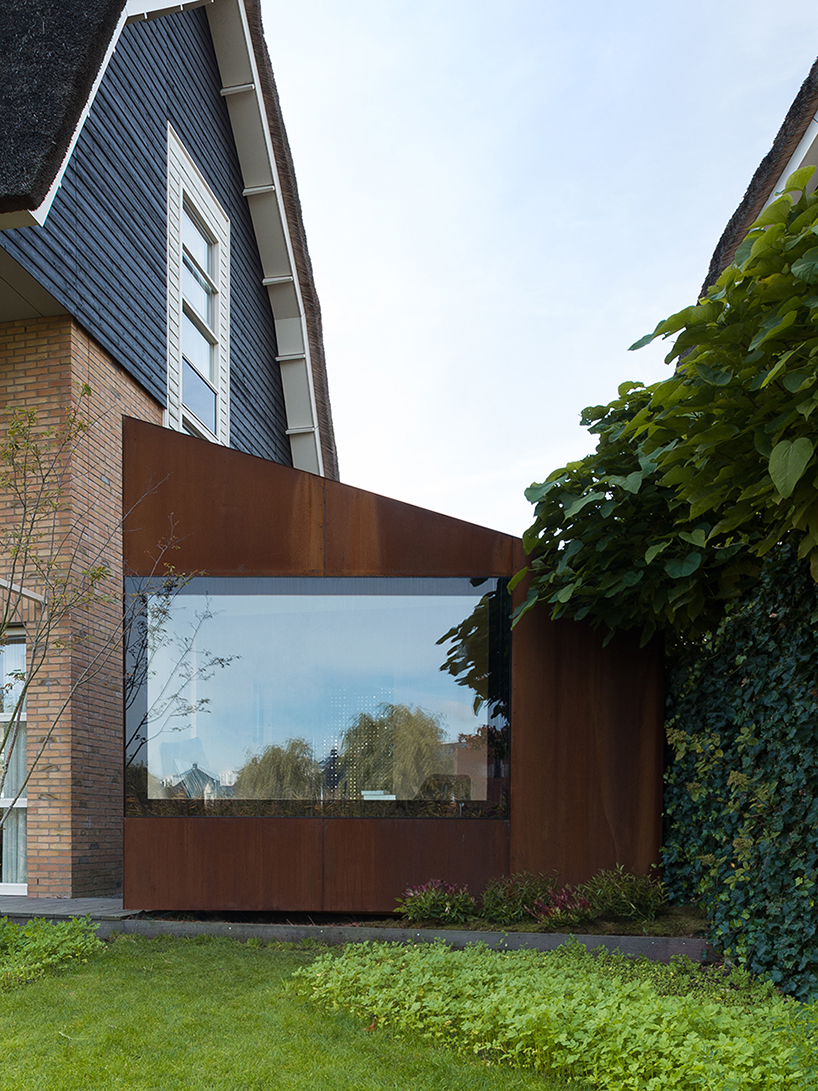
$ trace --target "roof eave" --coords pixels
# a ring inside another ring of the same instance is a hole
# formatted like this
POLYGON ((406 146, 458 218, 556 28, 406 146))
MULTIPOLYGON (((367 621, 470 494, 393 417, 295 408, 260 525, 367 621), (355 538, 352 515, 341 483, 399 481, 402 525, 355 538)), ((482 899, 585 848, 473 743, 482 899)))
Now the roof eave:
POLYGON ((338 478, 337 464, 324 361, 319 309, 312 279, 292 164, 281 148, 288 150, 261 27, 260 8, 257 0, 221 0, 207 10, 222 83, 222 94, 227 104, 262 265, 262 285, 267 289, 275 324, 293 466, 324 476, 338 478))
POLYGON ((749 229, 767 203, 771 200, 789 175, 806 161, 818 162, 818 124, 813 126, 818 110, 818 61, 816 61, 795 98, 768 153, 761 162, 754 174, 741 203, 729 221, 715 249, 701 294, 716 281, 721 273, 732 261, 738 247, 749 229))

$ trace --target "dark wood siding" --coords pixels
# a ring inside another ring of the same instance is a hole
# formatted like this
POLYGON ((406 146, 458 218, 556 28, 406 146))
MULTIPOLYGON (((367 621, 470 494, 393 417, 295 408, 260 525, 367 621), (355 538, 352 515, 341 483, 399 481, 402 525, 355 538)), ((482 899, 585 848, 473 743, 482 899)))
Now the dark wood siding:
POLYGON ((166 399, 166 124, 169 119, 231 220, 231 444, 243 451, 291 464, 274 328, 238 162, 205 11, 199 9, 125 27, 45 225, 6 232, 0 244, 43 284, 116 360, 164 406, 166 399))

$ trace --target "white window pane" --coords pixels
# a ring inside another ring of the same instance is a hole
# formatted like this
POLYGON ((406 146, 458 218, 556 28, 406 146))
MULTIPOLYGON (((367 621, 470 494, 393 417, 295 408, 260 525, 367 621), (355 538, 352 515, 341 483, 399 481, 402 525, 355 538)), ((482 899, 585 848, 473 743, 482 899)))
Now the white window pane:
POLYGON ((213 294, 210 286, 185 255, 183 266, 183 279, 182 290, 184 299, 207 325, 213 327, 213 294))
POLYGON ((14 808, 8 812, 5 824, 0 832, 0 883, 26 883, 26 831, 27 817, 26 810, 22 808, 14 808))
POLYGON ((0 711, 8 714, 13 712, 23 684, 22 676, 25 671, 25 643, 21 640, 10 640, 0 647, 0 711))
POLYGON ((207 379, 212 380, 212 348, 211 344, 198 329, 189 316, 184 314, 182 325, 182 349, 184 357, 207 379))
POLYGON ((201 377, 197 371, 185 360, 183 364, 183 405, 204 425, 214 434, 216 434, 216 393, 201 377))
POLYGON ((206 273, 211 274, 211 265, 213 245, 205 236, 185 208, 182 218, 182 239, 184 246, 193 258, 206 273))
MULTIPOLYGON (((26 723, 20 723, 17 729, 15 741, 13 746, 9 745, 0 755, 0 769, 6 770, 0 795, 5 798, 15 798, 25 779, 27 766, 26 757, 26 723)), ((26 798, 25 791, 20 798, 26 798)))

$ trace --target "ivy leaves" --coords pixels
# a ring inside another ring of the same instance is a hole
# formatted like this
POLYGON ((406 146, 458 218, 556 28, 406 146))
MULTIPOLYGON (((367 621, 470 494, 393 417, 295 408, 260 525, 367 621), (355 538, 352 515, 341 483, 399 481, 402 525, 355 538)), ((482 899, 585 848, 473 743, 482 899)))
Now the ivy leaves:
POLYGON ((730 610, 705 643, 675 649, 667 675, 667 734, 676 758, 666 777, 664 875, 673 900, 703 899, 717 944, 752 971, 770 973, 776 983, 803 999, 818 994, 818 789, 818 751, 814 729, 818 715, 818 590, 789 543, 770 551, 753 592, 730 610))
POLYGON ((790 177, 781 196, 763 211, 738 249, 735 260, 702 300, 665 320, 632 347, 636 349, 659 337, 674 339, 666 361, 677 363, 673 376, 650 387, 625 382, 615 402, 585 410, 581 420, 598 439, 596 452, 559 470, 525 492, 535 507, 535 521, 523 537, 530 556, 528 593, 517 618, 537 602, 548 603, 554 616, 587 617, 611 630, 640 626, 646 641, 656 629, 669 628, 687 636, 697 636, 716 625, 726 602, 740 596, 756 575, 761 558, 790 531, 795 531, 800 558, 809 556, 818 575, 818 460, 813 439, 818 401, 818 257, 818 195, 802 192, 814 168, 803 168, 790 177))

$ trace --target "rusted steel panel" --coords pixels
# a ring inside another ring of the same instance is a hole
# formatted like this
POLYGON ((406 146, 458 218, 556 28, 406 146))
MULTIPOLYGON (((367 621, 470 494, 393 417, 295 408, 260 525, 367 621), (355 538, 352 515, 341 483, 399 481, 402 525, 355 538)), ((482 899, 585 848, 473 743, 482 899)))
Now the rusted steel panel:
MULTIPOLYGON (((511 820, 219 818, 126 818, 126 903, 129 907, 287 909, 375 912, 389 910, 404 887, 438 877, 479 889, 491 877, 511 870, 559 870, 565 882, 576 882, 618 862, 641 871, 658 858, 661 814, 662 706, 661 658, 658 646, 639 650, 634 639, 623 635, 603 649, 601 634, 578 622, 552 622, 545 607, 528 613, 515 631, 512 643, 511 820)), ((131 572, 150 572, 159 542, 174 526, 179 542, 169 560, 177 570, 217 575, 510 575, 526 562, 518 539, 231 451, 140 422, 125 421, 125 559, 131 572)))
POLYGON ((153 571, 158 542, 173 535, 176 547, 164 559, 179 571, 218 575, 316 575, 323 571, 323 479, 163 428, 126 418, 123 424, 124 466, 124 551, 126 570, 140 575, 153 571))
POLYGON ((419 885, 434 877, 458 884, 467 884, 472 892, 480 893, 489 879, 508 873, 509 823, 505 820, 481 819, 470 820, 410 819, 329 819, 325 821, 324 886, 324 910, 329 911, 383 912, 395 910, 395 899, 410 885, 419 885))
POLYGON ((329 480, 325 486, 325 574, 335 576, 506 576, 511 574, 512 554, 515 539, 508 535, 329 480))
POLYGON ((659 645, 639 650, 637 639, 623 633, 603 649, 602 634, 572 620, 551 622, 545 609, 531 611, 518 625, 513 640, 511 764, 511 870, 557 870, 564 882, 582 882, 601 868, 620 864, 641 872, 657 861, 661 835, 662 772, 662 671, 659 645))
POLYGON ((322 820, 302 819, 196 817, 192 818, 125 818, 125 874, 123 906, 131 909, 276 911, 281 910, 321 911, 322 905, 322 820))

